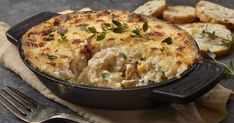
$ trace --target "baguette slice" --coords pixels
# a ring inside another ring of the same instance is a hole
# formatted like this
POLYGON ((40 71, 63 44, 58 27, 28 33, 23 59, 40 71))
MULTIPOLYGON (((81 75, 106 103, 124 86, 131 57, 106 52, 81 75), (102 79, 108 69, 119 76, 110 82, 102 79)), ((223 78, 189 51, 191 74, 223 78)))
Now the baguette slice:
POLYGON ((214 53, 218 57, 224 56, 228 54, 231 50, 232 39, 232 35, 231 31, 227 29, 224 25, 219 24, 205 23, 194 23, 190 24, 186 24, 180 25, 178 26, 180 27, 186 31, 194 38, 198 45, 201 51, 202 55, 206 56, 208 50, 214 53), (218 37, 216 37, 208 36, 208 33, 204 34, 203 31, 208 32, 211 34, 214 32, 214 35, 218 37))
MULTIPOLYGON (((76 11, 70 10, 66 10, 64 11, 58 12, 59 14, 63 14, 74 13, 76 11)), ((84 7, 86 8, 83 8, 77 11, 80 11, 78 12, 87 11, 92 11, 92 9, 88 7, 84 7)))
POLYGON ((92 11, 92 9, 88 7, 86 7, 81 9, 80 8, 79 12, 86 11, 92 11))
POLYGON ((203 22, 217 23, 222 24, 229 28, 230 29, 234 30, 234 10, 232 9, 230 9, 220 5, 207 1, 199 1, 196 6, 196 9, 195 9, 197 17, 203 22))
POLYGON ((134 12, 137 13, 146 15, 151 16, 158 16, 162 14, 160 13, 164 12, 162 11, 166 9, 167 3, 166 5, 166 0, 151 0, 142 5, 137 8, 134 12))
POLYGON ((190 23, 195 21, 196 20, 195 9, 194 7, 188 6, 170 6, 164 11, 163 12, 163 16, 164 20, 167 20, 172 22, 173 23, 181 24, 182 23, 190 23))

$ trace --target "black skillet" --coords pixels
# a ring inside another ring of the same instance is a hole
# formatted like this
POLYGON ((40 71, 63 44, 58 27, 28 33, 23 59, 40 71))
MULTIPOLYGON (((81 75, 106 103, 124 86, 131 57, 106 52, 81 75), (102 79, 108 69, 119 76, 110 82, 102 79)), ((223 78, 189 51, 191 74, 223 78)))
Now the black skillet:
POLYGON ((43 12, 28 19, 14 26, 5 33, 9 41, 18 46, 19 52, 22 59, 26 66, 32 70, 35 74, 44 84, 47 87, 57 96, 74 103, 81 104, 87 106, 106 109, 116 109, 120 110, 139 109, 150 108, 164 104, 175 102, 176 103, 187 103, 196 99, 204 94, 214 87, 222 78, 223 72, 223 68, 207 60, 203 60, 203 62, 195 65, 183 73, 182 77, 178 79, 174 78, 166 81, 161 84, 153 84, 148 86, 129 88, 120 90, 120 89, 97 88, 93 87, 73 84, 62 80, 57 79, 47 75, 32 67, 29 62, 25 59, 24 54, 22 50, 21 43, 21 38, 24 33, 33 26, 45 21, 53 17, 58 15, 58 14, 47 12, 43 12))

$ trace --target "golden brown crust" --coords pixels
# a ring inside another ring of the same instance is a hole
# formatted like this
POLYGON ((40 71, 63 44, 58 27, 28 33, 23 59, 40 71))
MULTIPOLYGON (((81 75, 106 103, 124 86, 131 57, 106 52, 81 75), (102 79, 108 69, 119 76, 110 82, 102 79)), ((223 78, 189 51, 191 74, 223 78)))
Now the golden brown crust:
POLYGON ((197 16, 200 20, 200 21, 205 22, 216 23, 224 25, 228 28, 232 30, 234 30, 234 25, 233 18, 234 20, 233 13, 234 15, 234 10, 227 8, 224 7, 220 5, 207 1, 204 1, 202 0, 197 3, 195 9, 196 7, 195 12, 197 16), (208 7, 211 8, 213 9, 211 10, 209 10, 208 7), (209 12, 209 14, 206 12, 211 11, 213 12, 209 12), (225 9, 226 13, 223 13, 225 9), (231 16, 232 16, 232 18, 228 17, 231 16), (216 11, 219 10, 221 11, 216 11))
POLYGON ((149 1, 138 7, 134 12, 136 13, 143 14, 149 16, 153 16, 157 17, 161 15, 164 9, 165 10, 167 7, 167 1, 165 0, 149 0, 149 1))
POLYGON ((163 17, 164 19, 172 22, 173 23, 180 24, 184 23, 188 23, 195 22, 197 18, 196 19, 195 10, 193 7, 187 6, 170 6, 164 11, 163 12, 163 17))
MULTIPOLYGON (((124 11, 112 10, 114 11, 100 11, 80 12, 57 16, 45 22, 35 26, 25 33, 22 39, 22 46, 26 58, 34 67, 47 74, 63 80, 67 80, 73 82, 77 82, 76 78, 87 64, 87 61, 93 57, 98 52, 103 49, 114 47, 123 46, 131 48, 137 46, 141 54, 135 57, 145 57, 143 58, 153 57, 168 58, 168 63, 178 60, 178 74, 190 66, 196 61, 200 59, 197 47, 192 37, 178 27, 178 26, 163 22, 155 18, 124 11), (118 21, 125 25, 128 31, 121 33, 114 33, 112 29, 105 36, 105 38, 99 41, 97 39, 97 35, 104 30, 105 26, 109 24, 116 28, 112 21, 113 19, 118 21), (137 36, 131 31, 137 28, 141 30, 142 26, 147 21, 149 26, 147 32, 141 31, 142 36, 137 36), (170 37, 173 43, 170 45, 161 41, 170 37), (88 28, 95 27, 99 33, 94 35, 88 28), (183 69, 179 67, 183 65, 183 69)), ((130 51, 130 55, 134 53, 130 51)), ((175 74, 171 76, 175 76, 175 74)))
MULTIPOLYGON (((229 48, 222 50, 214 52, 214 54, 217 56, 215 57, 220 57, 227 56, 229 53, 230 55, 231 49, 232 48, 229 48)), ((208 57, 208 53, 207 55, 208 52, 207 50, 205 51, 206 50, 201 50, 201 55, 205 57, 208 57)))
POLYGON ((224 56, 228 54, 230 52, 232 41, 232 35, 231 31, 227 29, 224 25, 219 24, 205 23, 192 23, 190 24, 183 24, 179 25, 180 27, 190 33, 190 34, 196 41, 197 42, 203 56, 206 56, 207 54, 207 50, 208 50, 214 53, 218 57, 224 56), (214 33, 215 34, 214 36, 216 37, 210 36, 207 33, 211 33, 210 34, 214 33), (202 33, 205 32, 207 32, 206 33, 202 33))

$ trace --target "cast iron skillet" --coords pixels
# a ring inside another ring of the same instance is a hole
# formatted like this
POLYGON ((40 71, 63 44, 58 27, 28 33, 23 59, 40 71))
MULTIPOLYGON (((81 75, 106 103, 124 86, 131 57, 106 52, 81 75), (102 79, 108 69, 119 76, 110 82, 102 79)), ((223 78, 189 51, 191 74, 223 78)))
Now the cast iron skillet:
POLYGON ((19 52, 22 59, 26 66, 32 70, 39 79, 43 82, 45 86, 49 88, 53 93, 59 97, 72 102, 92 107, 108 109, 116 109, 121 110, 138 109, 151 108, 163 104, 175 102, 176 103, 186 103, 192 101, 196 99, 204 94, 216 85, 222 78, 223 72, 223 68, 207 60, 203 60, 203 62, 195 65, 183 73, 182 77, 180 79, 174 78, 166 81, 161 84, 154 84, 147 86, 130 88, 122 90, 118 89, 98 88, 80 85, 73 84, 62 80, 57 79, 47 75, 32 67, 29 62, 25 58, 22 50, 21 43, 21 37, 27 30, 35 25, 47 20, 53 17, 59 15, 54 13, 48 12, 43 12, 28 19, 14 26, 5 33, 9 41, 18 46, 19 52))

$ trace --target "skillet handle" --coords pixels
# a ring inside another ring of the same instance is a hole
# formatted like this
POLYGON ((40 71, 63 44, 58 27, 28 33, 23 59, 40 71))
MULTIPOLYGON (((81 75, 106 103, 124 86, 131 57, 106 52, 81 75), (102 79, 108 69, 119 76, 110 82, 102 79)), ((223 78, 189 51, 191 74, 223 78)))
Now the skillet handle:
POLYGON ((223 75, 223 67, 220 66, 210 61, 206 60, 205 61, 194 68, 195 69, 183 77, 172 83, 169 83, 165 85, 160 86, 157 88, 153 90, 153 98, 155 98, 158 100, 169 102, 182 103, 187 103, 194 100, 203 95, 211 89, 222 79, 223 75))
POLYGON ((26 31, 32 27, 49 19, 59 14, 48 12, 43 12, 41 13, 40 13, 25 20, 12 27, 6 32, 6 36, 10 42, 14 44, 14 45, 18 45, 18 42, 26 31))

